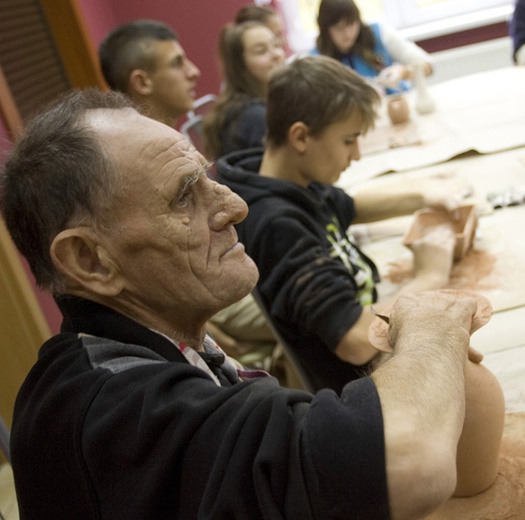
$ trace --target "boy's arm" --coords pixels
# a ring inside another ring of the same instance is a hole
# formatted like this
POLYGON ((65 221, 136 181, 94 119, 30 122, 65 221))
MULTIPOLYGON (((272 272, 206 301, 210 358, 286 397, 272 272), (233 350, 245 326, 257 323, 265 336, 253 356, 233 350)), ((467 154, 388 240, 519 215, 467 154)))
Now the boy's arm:
MULTIPOLYGON (((413 244, 411 248, 414 255, 414 274, 412 279, 400 288, 398 292, 388 299, 373 305, 378 310, 390 306, 395 299, 404 294, 441 289, 447 284, 453 260, 454 238, 452 231, 446 227, 438 228, 413 244)), ((364 307, 360 317, 341 339, 335 351, 336 355, 343 360, 352 364, 360 366, 366 363, 376 356, 377 352, 370 344, 368 340, 368 329, 374 317, 371 313, 369 307, 364 307)))
POLYGON ((350 193, 354 201, 356 213, 355 223, 364 222, 371 222, 393 217, 411 214, 415 211, 424 207, 443 207, 449 211, 456 209, 471 192, 471 187, 460 181, 453 176, 438 176, 413 179, 402 182, 397 179, 382 179, 369 182, 354 188, 350 193))

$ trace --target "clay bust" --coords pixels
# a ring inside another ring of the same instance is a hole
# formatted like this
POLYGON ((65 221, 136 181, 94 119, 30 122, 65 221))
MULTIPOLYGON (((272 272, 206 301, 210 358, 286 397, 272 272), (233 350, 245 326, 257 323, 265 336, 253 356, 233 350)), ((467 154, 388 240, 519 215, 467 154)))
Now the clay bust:
MULTIPOLYGON (((470 357, 475 361, 467 360, 465 366, 465 388, 466 396, 464 424, 457 451, 457 484, 453 496, 466 497, 475 495, 487 489, 494 483, 498 472, 499 454, 504 426, 505 404, 502 389, 496 378, 487 368, 480 364, 481 358, 470 357)), ((369 341, 377 349, 384 352, 393 352, 388 340, 388 311, 383 311, 373 322, 369 331, 369 341)), ((467 295, 478 299, 478 308, 472 322, 471 334, 489 321, 492 312, 489 301, 480 295, 457 291, 445 290, 449 293, 454 292, 459 298, 467 295)))

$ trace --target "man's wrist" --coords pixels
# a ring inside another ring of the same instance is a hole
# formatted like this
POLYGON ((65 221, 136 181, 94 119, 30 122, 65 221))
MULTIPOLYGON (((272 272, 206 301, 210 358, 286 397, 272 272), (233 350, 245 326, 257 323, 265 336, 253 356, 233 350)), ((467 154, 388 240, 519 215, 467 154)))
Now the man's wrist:
POLYGON ((453 350, 458 350, 458 345, 463 347, 459 350, 466 353, 470 340, 470 334, 466 329, 452 322, 446 323, 441 322, 437 323, 431 323, 436 318, 432 317, 427 320, 427 325, 422 325, 425 321, 414 317, 409 320, 405 320, 404 324, 392 332, 390 336, 393 343, 392 347, 395 353, 421 349, 427 351, 434 350, 445 351, 449 345, 453 347, 453 350))

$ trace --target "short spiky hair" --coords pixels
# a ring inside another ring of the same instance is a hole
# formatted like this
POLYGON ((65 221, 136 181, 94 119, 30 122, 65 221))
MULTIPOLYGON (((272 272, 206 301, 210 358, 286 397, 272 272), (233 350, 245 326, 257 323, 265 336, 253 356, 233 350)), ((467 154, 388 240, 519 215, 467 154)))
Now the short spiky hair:
POLYGON ((266 142, 272 146, 286 145, 288 130, 296 122, 304 122, 309 128, 312 135, 318 135, 329 126, 355 113, 362 117, 364 133, 373 126, 380 101, 380 97, 376 90, 356 73, 336 60, 325 56, 310 56, 297 59, 275 71, 270 80, 268 89, 266 121, 267 125, 266 142))
POLYGON ((121 93, 111 92, 103 93, 95 89, 88 89, 84 91, 73 91, 57 101, 28 124, 22 138, 13 148, 6 162, 1 180, 0 208, 7 227, 17 247, 27 259, 39 286, 54 292, 60 292, 61 280, 50 258, 50 245, 57 234, 80 221, 96 224, 100 207, 116 189, 118 183, 116 171, 86 119, 87 111, 94 109, 111 109, 134 108, 131 101, 121 93))
POLYGON ((178 41, 178 36, 170 27, 163 23, 153 20, 136 20, 116 28, 107 35, 99 47, 99 56, 102 72, 109 87, 114 90, 128 93, 128 84, 130 75, 133 70, 138 69, 149 71, 153 70, 155 57, 150 51, 151 44, 156 41, 173 40, 178 41))

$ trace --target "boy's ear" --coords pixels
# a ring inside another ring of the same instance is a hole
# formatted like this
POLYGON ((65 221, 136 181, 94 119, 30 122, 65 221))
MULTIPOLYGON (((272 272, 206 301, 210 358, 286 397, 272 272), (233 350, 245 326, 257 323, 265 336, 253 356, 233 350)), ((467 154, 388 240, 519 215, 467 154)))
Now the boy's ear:
POLYGON ((310 134, 309 127, 303 122, 299 121, 292 124, 288 131, 288 141, 291 146, 299 153, 304 153, 306 150, 310 134))
POLYGON ((116 296, 123 290, 124 282, 117 267, 111 259, 107 251, 99 242, 90 228, 84 227, 65 229, 55 237, 50 248, 50 252, 53 263, 59 272, 65 277, 70 288, 82 290, 102 296, 116 296))
POLYGON ((153 87, 153 83, 146 71, 140 69, 136 69, 131 72, 129 79, 130 85, 133 90, 137 93, 144 96, 151 94, 153 87))

